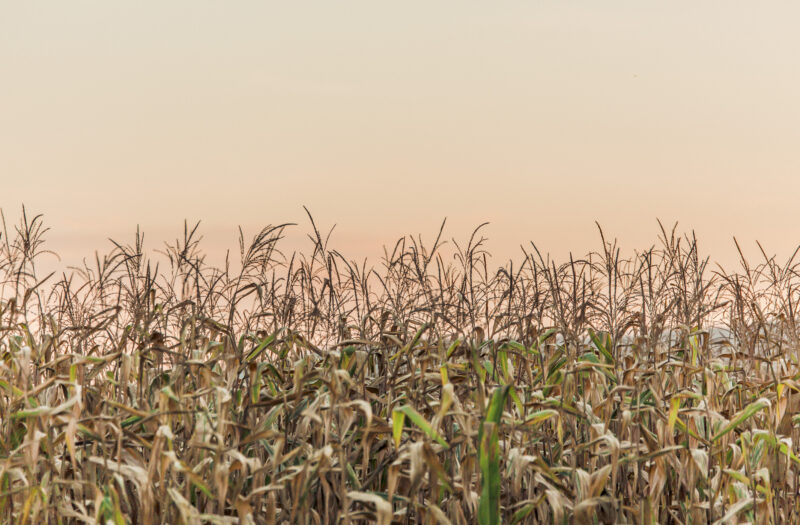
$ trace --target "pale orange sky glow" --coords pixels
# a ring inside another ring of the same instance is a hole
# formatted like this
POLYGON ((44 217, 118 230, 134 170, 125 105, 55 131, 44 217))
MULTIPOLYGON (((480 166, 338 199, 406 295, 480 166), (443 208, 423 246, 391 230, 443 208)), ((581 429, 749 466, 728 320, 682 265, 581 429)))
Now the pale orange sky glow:
POLYGON ((752 248, 756 239, 783 257, 800 242, 798 198, 800 191, 800 31, 800 3, 504 2, 214 2, 198 0, 168 2, 4 2, 0 9, 0 206, 14 223, 24 202, 31 213, 45 213, 50 247, 72 263, 96 249, 107 250, 109 237, 130 241, 139 223, 152 249, 182 233, 183 220, 201 220, 209 252, 235 246, 237 224, 250 234, 268 223, 298 222, 287 247, 299 245, 309 228, 302 206, 307 205, 324 231, 336 223, 332 244, 346 254, 376 257, 401 234, 419 233, 432 242, 443 218, 448 217, 447 237, 466 239, 474 226, 489 220, 485 233, 496 259, 514 258, 529 240, 560 257, 570 250, 580 254, 600 248, 595 219, 628 250, 656 243, 657 219, 697 231, 703 251, 724 262, 734 259, 733 235, 752 248))

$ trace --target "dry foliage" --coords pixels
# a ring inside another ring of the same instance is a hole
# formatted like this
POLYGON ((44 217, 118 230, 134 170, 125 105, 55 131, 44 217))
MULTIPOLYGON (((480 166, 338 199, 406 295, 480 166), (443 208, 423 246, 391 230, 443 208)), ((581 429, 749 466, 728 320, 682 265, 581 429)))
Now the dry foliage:
POLYGON ((218 269, 206 264, 195 228, 164 250, 161 268, 144 254, 141 236, 67 275, 38 276, 35 265, 43 253, 41 218, 24 217, 0 239, 0 517, 2 523, 563 523, 625 523, 798 522, 798 464, 794 415, 798 408, 798 310, 800 291, 794 258, 781 266, 771 257, 733 273, 710 269, 693 238, 662 229, 658 246, 625 258, 603 237, 601 251, 563 264, 552 262, 531 245, 518 260, 491 271, 479 228, 464 246, 452 242, 453 258, 443 256, 441 234, 428 249, 418 238, 401 239, 373 271, 330 250, 312 220, 311 253, 286 256, 277 249, 285 225, 263 229, 248 245, 241 236, 241 261, 218 269))

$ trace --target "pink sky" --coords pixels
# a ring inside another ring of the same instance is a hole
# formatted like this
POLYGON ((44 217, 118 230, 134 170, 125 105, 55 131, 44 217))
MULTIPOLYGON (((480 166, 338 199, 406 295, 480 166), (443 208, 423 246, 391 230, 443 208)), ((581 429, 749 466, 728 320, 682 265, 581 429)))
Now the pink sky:
POLYGON ((308 230, 302 205, 308 205, 323 228, 338 224, 333 244, 356 257, 380 255, 381 245, 409 232, 432 239, 443 217, 449 217, 448 235, 464 240, 475 225, 489 220, 490 247, 499 260, 516 255, 519 244, 533 240, 556 255, 599 248, 595 219, 626 248, 642 248, 656 241, 657 219, 696 229, 706 251, 725 262, 734 259, 733 235, 752 248, 756 239, 783 256, 799 243, 797 195, 800 191, 800 60, 799 3, 651 3, 636 2, 407 2, 392 5, 375 2, 193 2, 5 2, 0 9, 0 207, 15 221, 22 203, 47 217, 50 245, 70 262, 107 245, 106 237, 130 239, 139 223, 153 248, 180 233, 184 218, 202 221, 211 252, 234 246, 237 224, 250 233, 268 223, 301 222, 289 245, 296 246, 308 230))

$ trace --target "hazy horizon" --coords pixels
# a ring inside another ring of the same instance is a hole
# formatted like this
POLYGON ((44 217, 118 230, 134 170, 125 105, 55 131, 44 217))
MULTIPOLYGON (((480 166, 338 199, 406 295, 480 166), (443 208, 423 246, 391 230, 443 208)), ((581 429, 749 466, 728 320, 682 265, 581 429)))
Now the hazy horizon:
MULTIPOLYGON (((48 221, 45 213, 44 226, 49 229, 44 235, 44 249, 52 253, 44 254, 36 260, 41 278, 43 271, 65 272, 71 267, 82 267, 84 261, 92 268, 95 264, 95 255, 109 254, 114 248, 114 242, 124 245, 134 245, 137 225, 115 235, 91 234, 79 232, 59 233, 59 228, 48 221)), ((577 259, 602 252, 602 239, 597 224, 590 224, 579 234, 589 240, 580 244, 568 240, 552 247, 521 233, 518 242, 512 247, 498 242, 491 236, 496 230, 489 222, 481 227, 476 239, 483 237, 482 247, 487 253, 490 269, 504 265, 510 260, 517 264, 524 259, 523 250, 531 255, 537 250, 558 264, 568 262, 571 256, 577 259)), ((348 260, 372 267, 380 266, 387 252, 391 254, 397 241, 403 237, 421 238, 426 249, 432 248, 442 222, 426 231, 418 232, 397 230, 396 236, 361 236, 345 231, 337 224, 325 223, 314 217, 323 239, 329 238, 328 248, 337 251, 348 260)), ((718 239, 705 239, 698 232, 679 224, 661 222, 668 236, 674 228, 684 246, 688 246, 684 237, 696 235, 701 258, 708 258, 713 271, 720 265, 727 271, 741 270, 737 241, 750 265, 765 261, 756 240, 729 237, 727 246, 718 239), (709 251, 709 245, 722 244, 725 250, 709 251)), ((239 227, 235 225, 228 228, 208 228, 201 220, 194 238, 200 240, 200 247, 207 264, 219 267, 224 265, 226 254, 235 268, 239 261, 239 227)), ((310 220, 305 214, 298 222, 287 225, 277 246, 287 260, 295 253, 310 256, 315 243, 308 237, 314 233, 310 220)), ((139 230, 144 241, 144 252, 151 260, 165 262, 162 256, 166 245, 183 238, 184 222, 170 230, 161 227, 155 231, 139 230)), ((606 241, 615 244, 625 259, 652 247, 661 249, 663 234, 655 218, 650 237, 640 244, 634 244, 600 224, 606 241)), ((447 219, 441 238, 438 252, 445 257, 445 262, 451 260, 457 248, 455 242, 463 249, 479 224, 469 228, 454 228, 447 219)), ((768 255, 782 266, 800 243, 790 244, 775 247, 762 244, 768 255)), ((3 210, 11 238, 21 217, 3 210)), ((262 227, 243 227, 245 248, 262 227)), ((186 221, 189 230, 199 223, 186 221)), ((27 210, 29 220, 35 215, 27 210)))
POLYGON ((512 3, 488 7, 477 2, 407 3, 401 7, 364 2, 298 4, 185 2, 121 4, 83 2, 6 3, 0 9, 0 177, 4 190, 0 204, 10 222, 16 222, 23 202, 31 214, 44 212, 50 247, 70 261, 109 249, 108 237, 129 241, 140 224, 151 250, 180 234, 184 220, 201 221, 208 251, 234 248, 238 224, 250 235, 266 224, 294 222, 298 246, 310 228, 301 205, 307 205, 324 231, 337 224, 332 243, 355 257, 376 257, 401 235, 419 233, 432 241, 443 218, 448 217, 447 238, 466 239, 475 226, 488 220, 489 248, 498 261, 519 256, 519 245, 531 241, 559 258, 600 248, 595 220, 629 252, 657 242, 657 218, 684 231, 696 230, 703 252, 728 264, 736 261, 733 235, 754 255, 756 238, 783 259, 800 243, 795 223, 800 161, 800 65, 793 55, 800 42, 795 26, 800 6, 791 2, 645 5, 637 2, 512 3))

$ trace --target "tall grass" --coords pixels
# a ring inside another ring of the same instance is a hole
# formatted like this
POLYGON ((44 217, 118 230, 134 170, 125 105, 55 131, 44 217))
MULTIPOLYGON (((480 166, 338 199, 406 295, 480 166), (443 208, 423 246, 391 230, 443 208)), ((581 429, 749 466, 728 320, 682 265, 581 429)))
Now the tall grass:
POLYGON ((289 224, 265 228, 249 241, 241 234, 239 259, 217 268, 206 263, 196 228, 186 227, 181 238, 163 248, 160 266, 144 251, 141 234, 67 274, 38 275, 37 265, 45 254, 43 219, 24 214, 17 226, 4 228, 0 242, 0 522, 7 523, 626 523, 795 522, 799 521, 796 414, 800 408, 798 313, 800 282, 794 257, 781 265, 771 256, 729 272, 709 265, 693 236, 662 228, 656 246, 626 256, 601 234, 599 251, 558 264, 529 244, 516 260, 496 268, 491 265, 479 227, 465 243, 443 241, 443 226, 432 245, 412 236, 398 240, 375 268, 349 260, 331 248, 312 220, 308 252, 284 255, 279 243, 289 224))

